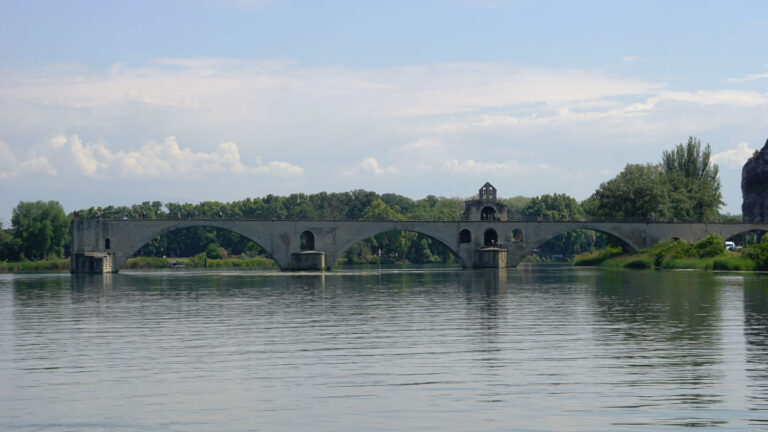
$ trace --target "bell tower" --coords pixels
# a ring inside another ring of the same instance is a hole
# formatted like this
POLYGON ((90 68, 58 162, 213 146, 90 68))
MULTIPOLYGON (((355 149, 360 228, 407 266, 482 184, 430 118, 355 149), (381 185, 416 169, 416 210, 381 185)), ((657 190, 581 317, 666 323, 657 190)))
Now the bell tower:
POLYGON ((507 207, 503 204, 497 201, 497 190, 490 182, 486 182, 478 191, 478 199, 465 201, 464 220, 471 221, 507 221, 507 207))

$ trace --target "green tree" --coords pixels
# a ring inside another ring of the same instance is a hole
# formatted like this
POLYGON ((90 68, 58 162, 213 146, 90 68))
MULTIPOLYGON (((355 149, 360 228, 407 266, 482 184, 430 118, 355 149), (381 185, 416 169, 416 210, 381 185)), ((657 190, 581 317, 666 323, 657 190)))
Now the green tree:
POLYGON ((13 226, 13 237, 18 242, 19 256, 23 259, 42 259, 50 257, 61 257, 64 252, 64 246, 69 240, 69 221, 61 205, 56 201, 45 201, 28 202, 22 201, 14 208, 11 221, 13 226))
POLYGON ((648 220, 717 220, 719 216, 718 210, 723 203, 717 165, 711 164, 711 150, 709 144, 702 150, 700 140, 690 136, 686 145, 680 144, 671 150, 663 152, 661 163, 656 165, 651 164, 639 165, 628 164, 618 176, 600 185, 585 206, 591 216, 619 219, 634 218, 648 220))
POLYGON ((406 219, 405 217, 390 207, 380 199, 376 198, 362 213, 361 220, 372 221, 401 221, 406 219))
POLYGON ((634 218, 651 219, 665 219, 671 216, 669 206, 669 190, 658 165, 645 164, 647 165, 628 164, 622 172, 614 178, 600 185, 587 205, 592 216, 614 219, 630 219, 634 218))
POLYGON ((711 163, 711 149, 709 144, 702 150, 700 140, 694 137, 690 137, 685 145, 681 143, 672 150, 663 152, 661 167, 661 171, 667 181, 670 194, 670 205, 672 209, 673 217, 681 219, 715 220, 719 217, 718 209, 723 205, 718 165, 711 163))
POLYGON ((0 222, 0 261, 19 261, 19 252, 18 241, 12 236, 12 230, 8 230, 2 229, 2 225, 0 222))

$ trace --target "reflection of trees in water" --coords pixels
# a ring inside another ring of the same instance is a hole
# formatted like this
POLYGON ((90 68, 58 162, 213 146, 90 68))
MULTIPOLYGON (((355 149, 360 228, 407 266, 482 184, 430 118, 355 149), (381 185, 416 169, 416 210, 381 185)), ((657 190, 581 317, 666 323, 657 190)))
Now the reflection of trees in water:
POLYGON ((750 419, 750 423, 768 425, 768 421, 765 417, 765 413, 768 409, 768 288, 765 284, 765 277, 746 278, 744 289, 744 332, 746 344, 746 373, 749 380, 748 386, 751 392, 749 396, 752 405, 751 410, 758 411, 756 417, 764 417, 750 419))
MULTIPOLYGON (((597 341, 606 352, 605 362, 624 377, 613 384, 627 389, 628 397, 624 404, 635 407, 650 406, 660 409, 669 405, 693 410, 701 414, 701 418, 678 419, 662 422, 677 425, 716 425, 723 419, 710 419, 704 410, 723 403, 723 395, 716 390, 724 377, 723 371, 717 366, 723 362, 719 324, 720 316, 720 297, 719 282, 709 272, 655 272, 602 272, 596 280, 594 295, 597 341)), ((663 418, 663 412, 653 414, 663 418)))

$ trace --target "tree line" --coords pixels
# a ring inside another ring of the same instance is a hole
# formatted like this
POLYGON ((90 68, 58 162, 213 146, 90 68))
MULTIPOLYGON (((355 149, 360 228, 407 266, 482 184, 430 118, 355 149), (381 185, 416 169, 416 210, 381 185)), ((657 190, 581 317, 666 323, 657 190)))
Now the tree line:
MULTIPOLYGON (((663 154, 658 164, 629 164, 614 178, 600 185, 592 195, 581 202, 565 194, 554 193, 533 197, 518 196, 499 200, 508 206, 509 219, 556 221, 561 220, 579 221, 596 218, 617 219, 639 219, 658 222, 691 220, 718 221, 735 218, 718 213, 722 203, 717 165, 712 164, 709 144, 703 148, 698 139, 692 137, 663 154)), ((128 206, 106 206, 77 210, 78 217, 118 219, 147 218, 210 218, 289 219, 458 221, 463 217, 464 199, 430 196, 416 200, 397 194, 354 190, 348 192, 307 194, 297 193, 286 196, 270 195, 230 202, 206 201, 198 204, 154 201, 128 206)), ((13 212, 11 229, 0 229, 0 261, 34 260, 68 255, 69 225, 75 213, 66 214, 57 201, 20 202, 13 212)), ((391 232, 377 235, 355 245, 346 252, 344 259, 351 263, 398 262, 425 263, 451 263, 456 259, 442 244, 420 234, 409 232, 391 232)), ((265 253, 259 246, 232 232, 211 228, 195 227, 171 232, 154 239, 140 249, 136 255, 180 257, 192 256, 202 252, 253 256, 265 253)), ((616 239, 588 230, 575 230, 552 239, 539 247, 542 254, 570 255, 616 245, 616 239)))

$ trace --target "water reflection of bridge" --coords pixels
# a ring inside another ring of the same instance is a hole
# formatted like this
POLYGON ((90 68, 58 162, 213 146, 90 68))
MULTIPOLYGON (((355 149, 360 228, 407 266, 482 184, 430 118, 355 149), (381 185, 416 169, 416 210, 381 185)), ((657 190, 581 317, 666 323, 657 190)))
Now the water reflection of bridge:
POLYGON ((668 223, 597 221, 560 221, 554 222, 532 221, 473 220, 459 221, 344 221, 322 220, 258 220, 222 219, 144 219, 132 220, 76 219, 72 225, 72 272, 118 271, 125 261, 145 244, 158 236, 176 230, 194 227, 210 227, 232 231, 258 244, 285 270, 312 269, 330 269, 346 250, 356 243, 381 233, 392 231, 409 231, 419 233, 441 243, 453 253, 464 267, 516 266, 544 242, 560 234, 579 229, 593 230, 620 239, 630 250, 638 250, 668 239, 680 239, 690 242, 699 241, 711 233, 727 238, 743 232, 768 230, 768 223, 668 223))

